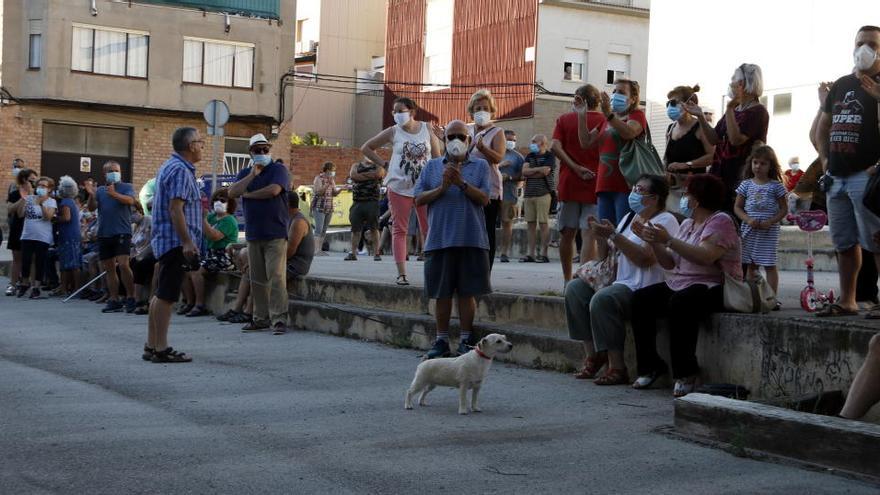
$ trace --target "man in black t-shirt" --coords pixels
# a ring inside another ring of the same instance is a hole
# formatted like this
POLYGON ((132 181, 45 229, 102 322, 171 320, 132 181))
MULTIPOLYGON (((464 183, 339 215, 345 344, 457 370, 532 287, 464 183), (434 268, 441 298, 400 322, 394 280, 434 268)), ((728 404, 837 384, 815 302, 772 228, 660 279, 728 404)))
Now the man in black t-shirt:
MULTIPOLYGON (((855 72, 837 79, 827 97, 817 126, 816 137, 820 159, 826 174, 832 182, 827 194, 827 205, 832 241, 838 254, 841 295, 839 301, 819 312, 817 316, 840 316, 856 314, 858 309, 856 301, 856 282, 861 262, 861 247, 874 253, 875 259, 880 263, 880 245, 874 241, 874 234, 880 232, 880 219, 864 207, 862 200, 869 176, 876 172, 880 159, 880 125, 877 120, 880 109, 880 27, 864 26, 857 33, 854 52, 855 72)), ((873 308, 869 316, 880 317, 880 306, 873 308)))
POLYGON ((385 169, 370 162, 354 163, 351 168, 349 176, 352 182, 352 191, 353 201, 349 214, 352 235, 351 240, 351 251, 345 260, 352 261, 357 260, 357 249, 362 233, 370 231, 372 237, 374 260, 381 261, 381 257, 378 253, 379 247, 379 212, 380 184, 385 175, 385 169))

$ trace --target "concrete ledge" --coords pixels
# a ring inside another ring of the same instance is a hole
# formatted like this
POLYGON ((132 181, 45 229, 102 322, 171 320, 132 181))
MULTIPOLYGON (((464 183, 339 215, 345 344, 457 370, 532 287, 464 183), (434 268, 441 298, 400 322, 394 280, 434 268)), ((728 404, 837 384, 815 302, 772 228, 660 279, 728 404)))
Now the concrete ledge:
POLYGON ((753 449, 823 467, 829 467, 857 474, 880 484, 880 425, 794 411, 766 405, 700 394, 691 394, 675 401, 675 428, 681 434, 725 443, 736 449, 753 449))

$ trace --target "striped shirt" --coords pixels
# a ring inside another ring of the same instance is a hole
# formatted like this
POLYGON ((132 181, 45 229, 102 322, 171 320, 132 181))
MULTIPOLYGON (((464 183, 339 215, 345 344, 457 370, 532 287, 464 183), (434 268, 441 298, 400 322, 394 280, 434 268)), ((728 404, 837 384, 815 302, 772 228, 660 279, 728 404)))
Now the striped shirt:
POLYGON ((155 258, 159 258, 170 250, 183 245, 182 241, 172 225, 170 207, 171 199, 181 199, 185 201, 183 208, 184 217, 191 240, 197 246, 201 246, 202 232, 202 222, 200 196, 195 177, 195 167, 184 159, 178 153, 173 153, 171 157, 162 165, 157 173, 155 195, 153 200, 152 233, 151 245, 153 249, 155 258))
MULTIPOLYGON (((452 185, 442 195, 427 206, 428 216, 427 238, 424 248, 425 252, 455 247, 474 247, 488 250, 489 246, 483 207, 472 202, 459 187, 452 185)), ((470 186, 481 190, 488 195, 490 191, 490 167, 485 160, 471 157, 461 167, 461 176, 470 186)), ((414 190, 416 196, 436 188, 442 184, 444 172, 447 166, 445 157, 430 159, 420 174, 414 190)))
POLYGON ((546 166, 550 167, 551 172, 548 176, 542 177, 530 177, 526 178, 525 183, 524 197, 540 197, 548 194, 555 189, 557 170, 557 163, 555 157, 552 152, 548 151, 542 154, 529 153, 525 158, 523 170, 530 168, 538 168, 546 166))

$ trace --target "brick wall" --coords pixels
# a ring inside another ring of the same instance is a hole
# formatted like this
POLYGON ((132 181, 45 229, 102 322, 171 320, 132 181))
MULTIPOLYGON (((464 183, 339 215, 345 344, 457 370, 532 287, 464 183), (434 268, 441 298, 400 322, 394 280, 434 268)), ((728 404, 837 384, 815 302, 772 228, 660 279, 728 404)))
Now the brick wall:
MULTIPOLYGON (((336 165, 338 174, 337 183, 344 182, 338 177, 346 177, 351 164, 365 159, 359 148, 316 146, 290 146, 290 164, 292 164, 293 182, 295 186, 310 185, 313 181, 315 176, 321 172, 321 168, 325 162, 330 161, 336 165)), ((385 159, 389 159, 391 154, 391 148, 383 148, 378 151, 379 155, 385 159)))

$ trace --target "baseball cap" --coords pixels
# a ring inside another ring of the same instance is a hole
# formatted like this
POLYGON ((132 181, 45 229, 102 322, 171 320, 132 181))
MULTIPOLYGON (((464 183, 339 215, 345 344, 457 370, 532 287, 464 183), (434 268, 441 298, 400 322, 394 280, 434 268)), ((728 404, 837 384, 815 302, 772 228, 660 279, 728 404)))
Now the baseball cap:
POLYGON ((255 146, 253 145, 262 144, 270 144, 263 134, 259 133, 252 136, 249 141, 249 148, 255 146))

